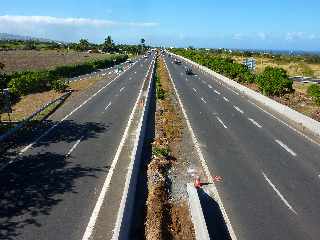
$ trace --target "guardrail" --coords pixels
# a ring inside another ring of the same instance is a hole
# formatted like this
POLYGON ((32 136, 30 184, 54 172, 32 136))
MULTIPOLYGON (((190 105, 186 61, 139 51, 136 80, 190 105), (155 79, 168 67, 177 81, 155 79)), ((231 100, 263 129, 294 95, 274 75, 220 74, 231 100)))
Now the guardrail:
POLYGON ((60 101, 62 102, 73 92, 70 90, 68 92, 56 99, 47 103, 42 107, 33 113, 28 117, 23 120, 13 128, 8 130, 7 132, 1 135, 0 136, 0 142, 5 140, 6 139, 11 136, 19 130, 21 129, 31 120, 37 115, 46 109, 50 106, 60 101))
MULTIPOLYGON (((170 52, 168 53, 192 65, 198 69, 202 72, 207 74, 211 76, 215 79, 219 81, 245 95, 249 98, 253 100, 260 105, 269 109, 273 111, 284 118, 288 122, 297 129, 308 134, 314 136, 319 142, 320 138, 320 122, 317 121, 294 110, 289 107, 279 103, 275 101, 236 82, 222 75, 217 73, 210 69, 194 62, 189 59, 170 52)), ((306 136, 309 140, 314 141, 307 136, 306 136)))

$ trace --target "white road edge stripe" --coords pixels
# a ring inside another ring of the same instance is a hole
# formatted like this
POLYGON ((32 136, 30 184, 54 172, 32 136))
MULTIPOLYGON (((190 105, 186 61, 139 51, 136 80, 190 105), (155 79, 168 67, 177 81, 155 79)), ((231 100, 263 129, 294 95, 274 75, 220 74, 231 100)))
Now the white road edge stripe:
MULTIPOLYGON (((187 123, 188 128, 191 134, 192 138, 194 144, 201 162, 201 164, 204 169, 206 175, 208 179, 212 179, 212 176, 208 167, 205 160, 199 144, 197 139, 195 135, 188 117, 180 97, 173 80, 170 72, 166 63, 165 61, 165 65, 169 75, 169 77, 173 86, 175 92, 180 106, 187 123)), ((214 182, 213 182, 211 186, 212 186, 214 197, 220 208, 223 216, 226 222, 227 227, 229 231, 230 236, 232 240, 237 240, 237 237, 232 226, 230 219, 225 209, 222 201, 214 182)))
POLYGON ((291 211, 295 214, 297 215, 297 213, 285 198, 275 186, 271 181, 266 175, 263 171, 262 173, 265 179, 268 183, 273 189, 283 202, 289 209, 291 211))
POLYGON ((55 124, 31 143, 21 150, 20 149, 19 155, 21 155, 29 149, 41 139, 48 134, 60 124, 65 120, 69 118, 72 115, 86 104, 98 94, 112 83, 115 81, 126 72, 136 64, 133 64, 132 66, 117 76, 111 81, 100 89, 77 107, 73 110, 67 115, 63 118, 57 123, 55 124))
POLYGON ((216 117, 217 119, 226 130, 227 128, 227 127, 221 119, 217 116, 216 117))
POLYGON ((242 114, 245 112, 238 107, 234 105, 233 106, 236 110, 242 114))
POLYGON ((71 155, 71 154, 80 143, 82 140, 84 136, 81 137, 81 138, 76 141, 76 142, 71 148, 66 155, 67 157, 71 155))
MULTIPOLYGON (((104 183, 93 211, 91 215, 90 219, 83 236, 81 240, 89 240, 92 234, 97 219, 104 200, 106 194, 109 188, 109 187, 113 173, 118 161, 121 152, 128 134, 131 123, 133 120, 134 114, 139 102, 140 97, 142 93, 142 86, 137 98, 131 113, 124 132, 122 136, 121 141, 119 145, 111 165, 104 183)), ((142 85, 143 86, 148 73, 152 65, 153 64, 150 64, 149 69, 142 84, 142 85)))
POLYGON ((277 139, 275 141, 283 148, 293 156, 294 156, 298 155, 285 144, 281 141, 277 139))
POLYGON ((206 101, 202 96, 201 99, 204 103, 208 103, 206 101))
POLYGON ((256 126, 259 128, 262 128, 262 126, 253 119, 252 118, 248 118, 250 122, 251 122, 256 126))

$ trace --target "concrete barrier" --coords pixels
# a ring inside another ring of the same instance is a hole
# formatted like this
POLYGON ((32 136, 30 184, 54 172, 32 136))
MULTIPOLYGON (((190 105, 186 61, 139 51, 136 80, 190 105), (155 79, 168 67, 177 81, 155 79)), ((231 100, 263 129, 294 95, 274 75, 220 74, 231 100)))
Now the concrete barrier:
POLYGON ((294 110, 289 107, 279 103, 238 83, 226 77, 211 70, 188 59, 179 55, 174 54, 170 52, 170 54, 176 57, 181 59, 197 68, 203 72, 209 74, 217 80, 245 95, 249 98, 253 100, 260 105, 267 108, 281 116, 294 127, 299 130, 306 133, 311 135, 319 141, 320 137, 320 123, 313 119, 294 110))
POLYGON ((128 168, 128 172, 126 176, 126 181, 125 185, 115 226, 114 231, 112 238, 114 240, 118 239, 125 240, 130 239, 130 229, 133 218, 134 202, 137 185, 138 177, 140 170, 142 155, 142 150, 146 134, 147 123, 148 113, 150 106, 152 91, 154 84, 154 79, 155 59, 153 61, 145 82, 149 81, 148 85, 143 84, 139 97, 139 103, 143 102, 143 108, 142 113, 139 117, 139 121, 138 126, 136 130, 136 136, 134 144, 131 155, 131 159, 130 164, 128 168))
POLYGON ((195 236, 197 240, 210 240, 210 238, 205 220, 200 201, 197 191, 197 189, 190 183, 188 183, 187 186, 188 199, 189 205, 189 209, 191 214, 191 218, 193 223, 195 232, 195 236))

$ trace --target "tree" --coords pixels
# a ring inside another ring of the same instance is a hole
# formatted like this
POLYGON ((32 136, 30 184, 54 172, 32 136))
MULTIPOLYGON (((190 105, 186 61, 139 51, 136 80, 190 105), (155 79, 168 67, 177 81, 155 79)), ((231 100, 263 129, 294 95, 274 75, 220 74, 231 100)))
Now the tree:
POLYGON ((103 45, 103 51, 106 52, 114 52, 116 51, 116 47, 110 35, 105 39, 105 41, 103 45))
POLYGON ((82 51, 89 50, 90 48, 90 44, 87 39, 80 39, 78 46, 78 50, 82 51))
POLYGON ((143 38, 142 37, 140 41, 141 45, 142 53, 144 52, 145 43, 145 39, 143 38))

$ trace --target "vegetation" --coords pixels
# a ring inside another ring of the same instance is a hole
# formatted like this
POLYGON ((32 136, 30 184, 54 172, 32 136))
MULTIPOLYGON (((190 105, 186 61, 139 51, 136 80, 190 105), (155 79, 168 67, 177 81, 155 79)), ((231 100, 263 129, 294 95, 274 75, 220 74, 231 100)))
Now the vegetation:
POLYGON ((256 77, 256 82, 259 88, 264 95, 280 96, 286 93, 294 91, 293 90, 292 86, 293 82, 293 81, 288 79, 287 73, 284 69, 278 68, 267 67, 264 72, 256 77))
POLYGON ((311 97, 316 104, 319 105, 320 105, 320 85, 314 84, 313 84, 309 86, 307 90, 308 95, 311 96, 311 97))
POLYGON ((99 60, 91 61, 80 64, 68 65, 57 67, 52 70, 32 71, 27 71, 14 73, 9 76, 10 80, 7 85, 10 89, 10 91, 13 95, 18 96, 24 95, 36 92, 39 92, 47 90, 54 89, 59 91, 63 91, 67 88, 67 84, 63 79, 72 77, 92 72, 100 68, 106 68, 124 61, 127 59, 127 55, 112 55, 103 60, 99 60))
POLYGON ((174 49, 175 53, 190 59, 196 62, 209 68, 218 73, 228 77, 240 83, 256 83, 262 93, 266 95, 270 95, 279 96, 289 92, 293 91, 292 85, 293 81, 289 79, 285 69, 268 67, 259 76, 253 73, 245 66, 241 64, 236 62, 229 57, 223 57, 216 55, 207 53, 203 51, 194 50, 190 49, 187 50, 183 49, 174 49))
POLYGON ((28 40, 0 40, 0 50, 35 50, 41 51, 42 50, 52 50, 67 51, 72 50, 81 52, 85 51, 89 51, 96 53, 101 52, 110 53, 137 54, 142 53, 150 47, 145 46, 145 39, 142 38, 140 41, 140 44, 134 45, 128 45, 124 44, 120 45, 116 45, 109 34, 103 43, 99 44, 89 42, 87 39, 82 39, 77 43, 65 43, 53 41, 28 40))

